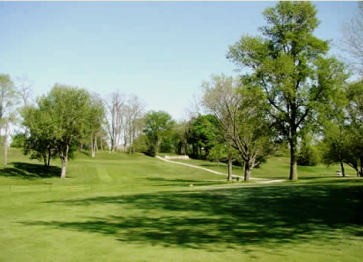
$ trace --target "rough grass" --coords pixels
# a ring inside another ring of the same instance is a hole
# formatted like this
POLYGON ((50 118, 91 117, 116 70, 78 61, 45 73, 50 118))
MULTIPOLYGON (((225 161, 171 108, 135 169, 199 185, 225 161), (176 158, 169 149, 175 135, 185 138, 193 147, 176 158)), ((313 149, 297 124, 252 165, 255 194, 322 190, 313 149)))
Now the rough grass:
MULTIPOLYGON (((0 182, 5 190, 0 191, 0 261, 135 261, 298 261, 361 261, 363 254, 363 180, 354 177, 344 178, 333 177, 334 173, 322 178, 323 173, 300 169, 302 180, 296 183, 261 184, 253 183, 236 183, 230 185, 222 181, 226 178, 200 170, 172 164, 141 155, 99 154, 94 160, 84 154, 79 154, 77 159, 69 164, 69 178, 61 181, 56 174, 60 170, 42 171, 36 162, 29 161, 16 150, 11 150, 9 166, 1 167, 0 182), (14 191, 8 190, 11 184, 14 191)), ((270 174, 261 176, 278 178, 280 174, 273 176, 273 169, 286 173, 286 167, 280 165, 278 159, 272 160, 258 171, 270 168, 270 174)))

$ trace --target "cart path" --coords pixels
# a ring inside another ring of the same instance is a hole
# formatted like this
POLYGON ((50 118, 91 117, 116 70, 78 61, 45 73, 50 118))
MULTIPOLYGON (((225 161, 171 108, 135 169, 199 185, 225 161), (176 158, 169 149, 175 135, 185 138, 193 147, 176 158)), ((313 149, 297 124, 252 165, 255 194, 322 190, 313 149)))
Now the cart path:
MULTIPOLYGON (((226 176, 228 175, 217 171, 216 171, 202 167, 189 164, 168 160, 159 156, 155 156, 159 159, 166 162, 183 165, 190 167, 199 169, 203 170, 216 174, 226 176)), ((252 178, 252 177, 249 179, 254 180, 259 180, 264 181, 260 183, 269 183, 282 182, 286 180, 274 180, 262 178, 252 178)), ((244 179, 244 176, 232 175, 232 177, 238 177, 244 179)))

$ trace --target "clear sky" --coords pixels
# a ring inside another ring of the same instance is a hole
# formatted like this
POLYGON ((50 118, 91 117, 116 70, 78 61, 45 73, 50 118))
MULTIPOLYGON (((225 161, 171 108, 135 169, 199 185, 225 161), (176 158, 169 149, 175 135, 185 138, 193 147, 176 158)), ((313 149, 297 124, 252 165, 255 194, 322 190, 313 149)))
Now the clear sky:
MULTIPOLYGON (((185 108, 203 80, 207 80, 212 73, 234 75, 235 66, 225 58, 228 46, 236 42, 242 34, 258 34, 257 27, 265 25, 262 15, 264 9, 277 3, 272 2, 0 2, 0 73, 10 74, 12 78, 25 74, 35 82, 33 88, 36 95, 47 93, 56 82, 87 88, 102 95, 108 94, 118 89, 122 92, 135 94, 145 101, 148 109, 168 111, 176 120, 184 117, 185 108)), ((357 2, 314 2, 318 10, 318 17, 321 23, 315 34, 320 38, 338 40, 340 36, 339 28, 342 22, 350 19, 357 6, 357 2)), ((332 48, 332 53, 336 53, 336 49, 332 48)))

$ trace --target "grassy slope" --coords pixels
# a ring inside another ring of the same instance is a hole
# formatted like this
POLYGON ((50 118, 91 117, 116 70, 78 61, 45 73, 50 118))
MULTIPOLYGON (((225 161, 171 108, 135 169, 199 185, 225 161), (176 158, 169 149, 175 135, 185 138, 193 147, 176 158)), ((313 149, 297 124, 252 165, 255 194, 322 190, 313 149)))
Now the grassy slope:
MULTIPOLYGON (((260 178, 277 179, 288 179, 289 175, 289 157, 275 157, 267 160, 267 162, 262 164, 260 168, 255 168, 252 173, 252 177, 260 178)), ((298 170, 299 178, 303 180, 312 178, 316 179, 321 178, 329 178, 336 177, 336 170, 340 170, 340 168, 337 164, 330 167, 328 167, 321 164, 319 165, 310 167, 308 166, 298 166, 298 170)), ((224 163, 219 163, 219 165, 215 162, 206 161, 193 159, 187 160, 172 160, 175 161, 185 163, 203 167, 224 173, 227 173, 227 165, 224 163)), ((233 174, 243 176, 245 171, 239 166, 233 166, 233 174)), ((355 173, 354 169, 350 168, 349 166, 345 166, 346 174, 351 177, 355 177, 355 173)))
MULTIPOLYGON (((15 192, 0 191, 0 261, 195 261, 361 261, 363 254, 363 180, 354 178, 344 179, 335 177, 323 179, 307 179, 300 184, 292 183, 262 185, 248 184, 242 188, 218 189, 188 186, 191 180, 196 184, 207 184, 222 177, 196 169, 174 165, 140 155, 130 156, 119 154, 103 154, 94 159, 81 155, 69 165, 69 179, 62 181, 56 177, 38 177, 41 173, 35 166, 14 164, 28 160, 12 149, 9 161, 14 163, 0 171, 0 184, 14 185, 15 192), (94 186, 93 191, 79 189, 80 185, 94 186), (39 190, 50 185, 44 183, 53 183, 53 191, 39 190), (77 186, 72 192, 70 184, 77 186)), ((280 166, 278 160, 270 162, 271 174, 274 168, 286 172, 286 168, 280 166)), ((299 172, 303 178, 320 177, 320 172, 315 173, 299 172)))

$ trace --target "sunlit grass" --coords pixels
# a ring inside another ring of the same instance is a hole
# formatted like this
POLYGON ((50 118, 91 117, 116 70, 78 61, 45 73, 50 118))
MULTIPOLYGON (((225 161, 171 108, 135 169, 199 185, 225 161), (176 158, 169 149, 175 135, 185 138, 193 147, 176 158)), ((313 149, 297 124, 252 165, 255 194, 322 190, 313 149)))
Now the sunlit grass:
MULTIPOLYGON (((287 182, 274 184, 240 183, 227 184, 224 177, 193 168, 169 163, 139 154, 133 155, 100 152, 95 159, 81 153, 69 165, 68 179, 60 180, 56 168, 51 175, 41 170, 37 173, 37 162, 29 160, 18 151, 11 149, 9 157, 9 166, 0 166, 0 197, 0 261, 56 261, 127 261, 166 261, 267 261, 360 261, 363 256, 363 179, 352 177, 340 178, 324 171, 325 167, 299 168, 301 180, 296 183, 287 182)), ((259 169, 254 170, 256 177, 279 178, 281 173, 285 174, 288 170, 288 158, 272 159, 259 169)), ((207 162, 188 160, 187 163, 211 165, 207 162)), ((54 163, 59 167, 59 161, 54 163)))

